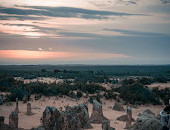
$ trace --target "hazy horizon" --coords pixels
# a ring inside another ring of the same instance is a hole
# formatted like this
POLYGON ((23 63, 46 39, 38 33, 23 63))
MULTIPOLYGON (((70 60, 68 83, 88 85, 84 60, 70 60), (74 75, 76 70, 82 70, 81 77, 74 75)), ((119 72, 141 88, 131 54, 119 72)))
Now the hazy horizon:
POLYGON ((170 64, 0 64, 0 66, 170 66, 170 64))

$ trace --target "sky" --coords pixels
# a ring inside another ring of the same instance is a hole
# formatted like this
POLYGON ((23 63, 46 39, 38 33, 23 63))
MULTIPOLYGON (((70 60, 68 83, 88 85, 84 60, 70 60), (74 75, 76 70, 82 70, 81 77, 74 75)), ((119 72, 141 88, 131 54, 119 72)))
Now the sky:
POLYGON ((133 65, 154 64, 159 65, 166 64, 170 64, 170 0, 48 0, 50 1, 42 0, 0 0, 0 65, 39 64, 90 64, 113 65, 133 65))

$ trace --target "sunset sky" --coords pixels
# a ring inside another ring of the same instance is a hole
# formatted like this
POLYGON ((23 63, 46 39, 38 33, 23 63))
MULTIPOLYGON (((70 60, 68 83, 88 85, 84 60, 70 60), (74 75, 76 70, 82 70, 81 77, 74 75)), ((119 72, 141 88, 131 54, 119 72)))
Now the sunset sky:
POLYGON ((144 64, 170 64, 170 0, 48 0, 50 1, 42 0, 0 0, 0 65, 9 64, 9 65, 18 64, 103 64, 114 65, 121 64, 119 65, 144 64))

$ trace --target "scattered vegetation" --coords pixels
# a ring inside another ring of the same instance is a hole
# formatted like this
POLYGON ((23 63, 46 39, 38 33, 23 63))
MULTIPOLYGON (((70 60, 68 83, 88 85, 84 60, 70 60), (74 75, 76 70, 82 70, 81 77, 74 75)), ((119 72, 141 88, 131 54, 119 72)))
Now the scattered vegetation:
POLYGON ((159 90, 158 88, 153 88, 152 90, 152 94, 153 93, 155 97, 160 97, 165 104, 165 105, 169 105, 170 93, 170 88, 167 88, 159 90))
POLYGON ((147 104, 145 103, 152 104, 160 104, 160 102, 153 94, 151 90, 139 83, 134 83, 132 84, 124 86, 126 85, 124 85, 119 88, 118 88, 114 90, 120 93, 120 98, 121 98, 125 101, 130 103, 131 104, 147 104))
POLYGON ((144 104, 148 103, 155 104, 159 104, 163 103, 168 104, 170 97, 170 89, 168 88, 161 90, 157 88, 151 89, 147 88, 147 85, 151 84, 156 82, 165 83, 170 81, 170 73, 169 66, 75 66, 30 66, 0 66, 0 91, 5 92, 11 92, 11 94, 7 96, 9 100, 14 101, 17 96, 21 101, 25 95, 36 94, 40 94, 48 96, 59 96, 66 95, 72 98, 81 98, 83 95, 83 93, 93 94, 89 100, 92 104, 93 98, 99 101, 103 96, 108 99, 120 100, 121 99, 132 104, 144 104), (14 77, 21 77, 24 79, 33 79, 39 77, 51 77, 61 79, 64 81, 60 83, 51 83, 33 82, 25 84, 21 81, 15 79, 14 77), (100 85, 103 83, 109 83, 119 85, 119 87, 113 88, 111 90, 107 90, 100 85), (121 83, 116 77, 120 77, 124 79, 121 83), (102 96, 99 92, 105 92, 102 96), (67 79, 75 79, 72 81, 67 79), (78 91, 75 93, 73 92, 78 91), (109 78, 112 77, 112 79, 109 78))
POLYGON ((115 101, 118 97, 119 96, 118 93, 113 92, 115 91, 109 91, 111 90, 108 91, 104 93, 104 97, 107 99, 115 99, 115 101))

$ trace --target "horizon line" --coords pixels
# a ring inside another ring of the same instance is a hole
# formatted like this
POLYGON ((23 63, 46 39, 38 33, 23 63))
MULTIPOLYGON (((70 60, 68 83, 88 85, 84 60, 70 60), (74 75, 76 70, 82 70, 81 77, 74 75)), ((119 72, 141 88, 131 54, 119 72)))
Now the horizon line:
POLYGON ((170 66, 170 64, 0 64, 0 66, 63 66, 61 65, 66 66, 170 66))

